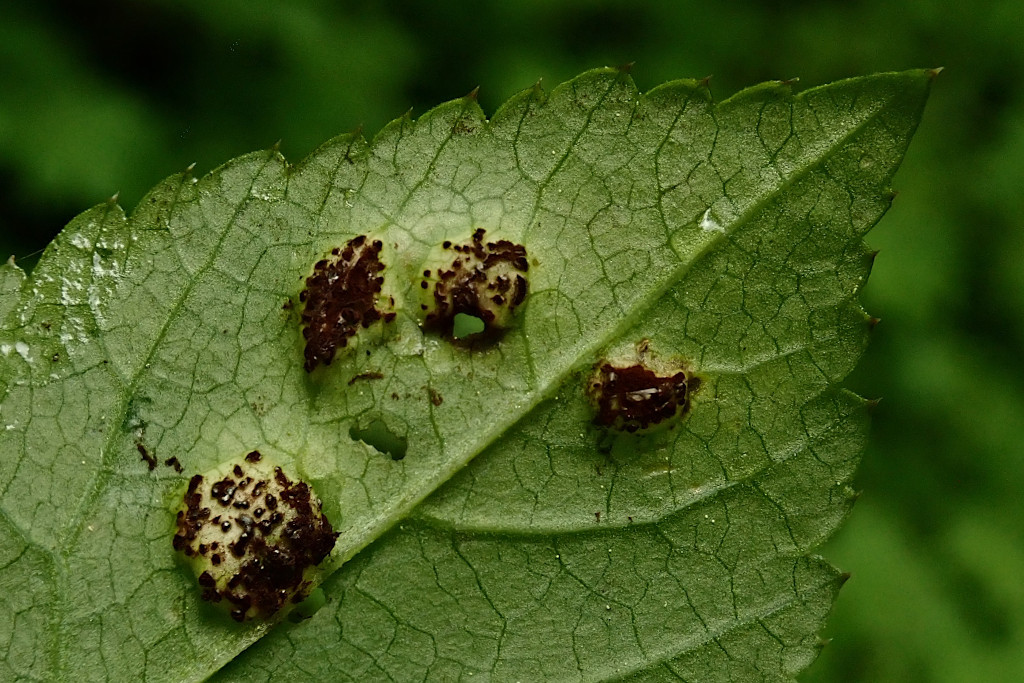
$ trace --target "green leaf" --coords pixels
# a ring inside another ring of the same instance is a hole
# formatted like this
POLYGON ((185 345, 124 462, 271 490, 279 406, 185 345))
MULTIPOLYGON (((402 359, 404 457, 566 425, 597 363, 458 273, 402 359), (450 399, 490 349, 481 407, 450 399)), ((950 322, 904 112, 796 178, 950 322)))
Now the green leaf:
POLYGON ((545 95, 538 87, 509 100, 488 122, 472 96, 390 124, 369 144, 356 135, 333 140, 293 168, 274 150, 239 157, 200 180, 182 172, 153 189, 128 220, 113 201, 81 214, 60 234, 27 280, 12 264, 0 269, 1 428, 0 637, 4 677, 186 680, 205 677, 234 660, 224 678, 450 678, 471 673, 506 679, 615 677, 786 680, 808 664, 842 576, 809 552, 840 524, 854 497, 848 486, 866 433, 866 402, 837 387, 865 346, 871 322, 856 301, 872 260, 861 238, 890 205, 890 182, 919 119, 933 73, 917 71, 848 80, 793 96, 787 83, 762 84, 715 105, 704 82, 676 81, 640 96, 628 74, 608 69, 588 72, 545 95), (194 580, 171 550, 173 508, 189 476, 258 448, 312 482, 339 534, 324 606, 308 620, 235 623, 201 601, 194 580), (455 344, 418 325, 419 275, 433 248, 482 228, 529 250, 530 295, 513 328, 494 344, 455 344), (329 367, 304 372, 297 296, 316 259, 360 233, 382 240, 387 287, 395 294, 397 319, 362 331, 329 367), (659 358, 681 358, 702 380, 689 415, 673 427, 632 435, 596 427, 584 391, 598 359, 633 352, 642 341, 659 358), (371 446, 378 431, 403 444, 405 456, 396 461, 371 446), (161 461, 175 455, 186 472, 145 466, 140 447, 161 461))

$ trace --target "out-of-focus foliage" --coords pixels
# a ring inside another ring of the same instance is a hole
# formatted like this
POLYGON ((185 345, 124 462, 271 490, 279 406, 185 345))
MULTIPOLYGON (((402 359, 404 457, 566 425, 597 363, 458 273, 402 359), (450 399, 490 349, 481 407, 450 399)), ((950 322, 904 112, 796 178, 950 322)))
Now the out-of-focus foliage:
POLYGON ((1024 192, 1024 7, 1016 0, 962 4, 925 0, 899 7, 882 0, 817 3, 570 2, 366 3, 164 0, 86 3, 29 3, 3 12, 0 40, 0 249, 24 257, 41 248, 74 214, 118 191, 126 208, 167 173, 197 161, 198 171, 281 138, 284 154, 297 161, 322 140, 362 124, 371 132, 412 105, 416 112, 482 85, 480 100, 486 111, 539 78, 555 84, 589 67, 635 61, 634 77, 644 91, 665 79, 713 74, 712 91, 720 100, 752 81, 798 76, 811 85, 857 74, 915 67, 945 66, 914 144, 895 183, 902 196, 868 241, 882 250, 864 296, 868 310, 885 318, 851 386, 868 396, 883 396, 858 482, 865 493, 845 528, 823 552, 854 575, 841 594, 827 633, 834 641, 804 679, 826 681, 982 681, 1024 679, 1024 461, 1024 192))

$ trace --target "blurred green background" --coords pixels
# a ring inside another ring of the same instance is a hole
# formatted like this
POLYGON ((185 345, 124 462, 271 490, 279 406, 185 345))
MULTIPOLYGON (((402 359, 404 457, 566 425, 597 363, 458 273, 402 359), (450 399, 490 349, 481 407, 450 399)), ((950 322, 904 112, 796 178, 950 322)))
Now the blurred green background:
POLYGON ((591 67, 636 62, 633 75, 643 91, 671 78, 714 76, 711 89, 719 100, 758 81, 799 76, 804 87, 875 71, 944 66, 921 127, 895 183, 900 197, 868 242, 882 250, 864 297, 868 311, 885 319, 850 385, 864 395, 883 398, 857 485, 864 491, 852 518, 822 552, 854 576, 842 592, 826 634, 835 641, 803 678, 808 681, 1024 681, 1024 190, 1024 4, 1017 0, 968 4, 923 0, 905 5, 879 0, 816 2, 603 2, 599 0, 366 4, 229 0, 100 0, 90 3, 24 2, 0 11, 0 250, 30 268, 47 242, 76 213, 120 191, 120 203, 130 209, 155 182, 195 161, 202 173, 239 154, 282 141, 282 152, 296 162, 329 137, 363 126, 369 135, 411 106, 415 114, 481 86, 480 103, 490 113, 507 97, 542 78, 549 87, 591 67))

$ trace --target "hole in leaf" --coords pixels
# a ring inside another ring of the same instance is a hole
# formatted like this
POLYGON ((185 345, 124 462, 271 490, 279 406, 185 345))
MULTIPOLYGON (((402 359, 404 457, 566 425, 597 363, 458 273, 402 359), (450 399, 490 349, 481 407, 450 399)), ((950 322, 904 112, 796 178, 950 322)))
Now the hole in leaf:
POLYGON ((408 440, 392 431, 382 420, 374 419, 364 429, 354 424, 350 429, 349 433, 352 438, 363 442, 396 461, 405 458, 408 446, 408 440))
POLYGON ((452 336, 456 339, 463 339, 471 335, 483 332, 485 328, 485 323, 481 318, 463 313, 457 313, 454 318, 452 332, 452 336))
POLYGON ((297 623, 310 618, 326 604, 326 596, 322 588, 317 587, 302 602, 295 606, 288 616, 289 620, 293 623, 297 623))

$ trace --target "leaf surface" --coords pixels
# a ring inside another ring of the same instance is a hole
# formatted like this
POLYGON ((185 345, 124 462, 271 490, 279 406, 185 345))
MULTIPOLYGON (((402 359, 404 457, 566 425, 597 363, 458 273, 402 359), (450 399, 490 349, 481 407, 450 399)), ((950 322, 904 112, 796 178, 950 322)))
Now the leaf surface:
POLYGON ((854 79, 792 95, 785 83, 762 84, 715 105, 702 82, 676 81, 640 96, 628 74, 598 69, 545 93, 535 87, 510 100, 488 121, 471 97, 390 124, 372 141, 339 137, 293 168, 274 150, 239 157, 204 178, 174 175, 152 191, 128 220, 114 202, 86 211, 60 234, 27 280, 13 264, 0 268, 2 331, 0 581, 9 629, 0 636, 7 674, 64 679, 83 671, 118 679, 186 680, 206 677, 234 659, 225 678, 451 679, 469 673, 500 679, 612 677, 787 680, 815 657, 818 632, 842 577, 809 551, 839 525, 851 503, 850 481, 866 431, 865 402, 838 387, 864 348, 871 323, 856 301, 872 262, 862 238, 892 200, 888 185, 916 126, 933 74, 921 70, 854 79), (188 477, 258 447, 310 479, 340 533, 323 608, 304 623, 235 623, 200 601, 193 579, 171 553, 172 508, 188 477), (417 313, 419 274, 431 250, 444 240, 463 241, 478 227, 528 248, 530 297, 514 328, 493 346, 459 346, 419 328, 417 313), (368 329, 328 367, 305 373, 297 310, 301 285, 317 259, 359 233, 380 239, 398 319, 368 329), (633 436, 596 428, 584 393, 590 369, 600 357, 633 353, 641 342, 660 357, 683 359, 703 380, 690 414, 676 427, 633 436), (407 455, 397 462, 352 436, 375 422, 408 442, 407 455), (145 466, 139 450, 183 462, 185 473, 145 466))

